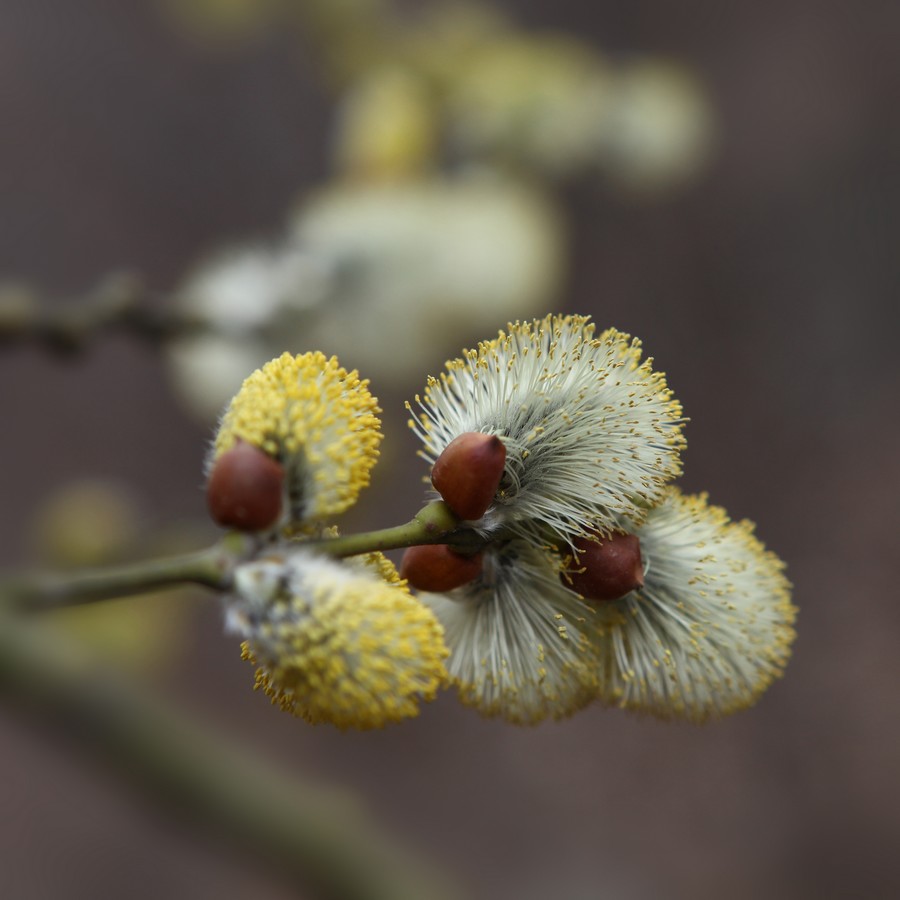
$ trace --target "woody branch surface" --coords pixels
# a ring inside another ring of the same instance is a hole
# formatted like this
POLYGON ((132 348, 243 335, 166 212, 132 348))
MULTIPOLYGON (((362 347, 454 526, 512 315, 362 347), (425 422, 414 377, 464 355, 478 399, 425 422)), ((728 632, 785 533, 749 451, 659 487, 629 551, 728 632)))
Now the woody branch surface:
POLYGON ((409 523, 385 529, 313 541, 272 543, 255 534, 232 532, 207 549, 180 555, 88 570, 61 573, 37 572, 0 576, 0 610, 36 611, 103 601, 186 584, 197 584, 221 593, 230 590, 235 567, 260 553, 303 547, 329 556, 343 557, 417 545, 446 542, 463 551, 478 550, 484 541, 472 531, 459 528, 459 520, 440 500, 427 504, 409 523))
POLYGON ((197 331, 214 329, 214 323, 199 317, 179 311, 168 298, 164 300, 154 295, 136 275, 119 271, 108 276, 83 295, 52 303, 35 288, 26 285, 0 284, 0 347, 20 343, 31 343, 56 354, 67 355, 83 351, 101 334, 112 331, 122 332, 153 345, 160 344, 173 337, 197 331))

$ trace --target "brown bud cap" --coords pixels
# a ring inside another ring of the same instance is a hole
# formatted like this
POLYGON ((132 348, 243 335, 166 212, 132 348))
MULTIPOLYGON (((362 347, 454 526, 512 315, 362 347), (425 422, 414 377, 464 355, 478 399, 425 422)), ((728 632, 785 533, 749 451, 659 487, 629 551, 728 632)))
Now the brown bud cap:
POLYGON ((482 571, 482 554, 478 553, 472 556, 464 556, 454 552, 448 545, 426 545, 408 548, 405 552, 400 565, 400 576, 408 581, 411 586, 419 590, 439 593, 448 591, 461 586, 475 579, 482 571))
POLYGON ((455 514, 465 520, 476 520, 482 517, 494 499, 502 477, 506 460, 506 448, 499 436, 467 431, 450 442, 434 463, 431 476, 432 484, 455 514))
POLYGON ((564 575, 565 582, 587 600, 609 601, 618 599, 644 585, 643 568, 639 539, 635 534, 614 533, 608 537, 600 537, 596 539, 578 538, 574 543, 578 553, 571 570, 564 575))
POLYGON ((254 531, 269 528, 277 522, 281 513, 284 469, 277 461, 261 450, 243 441, 238 441, 235 446, 221 454, 214 464, 207 483, 207 505, 212 518, 220 525, 246 531, 254 531))

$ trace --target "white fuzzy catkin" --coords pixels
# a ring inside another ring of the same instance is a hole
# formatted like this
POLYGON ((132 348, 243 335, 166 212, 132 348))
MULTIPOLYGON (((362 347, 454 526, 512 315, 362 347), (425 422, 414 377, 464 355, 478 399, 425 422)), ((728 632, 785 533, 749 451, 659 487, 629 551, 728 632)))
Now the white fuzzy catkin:
POLYGON ((684 445, 682 409, 667 387, 663 374, 652 370, 650 358, 641 362, 640 342, 612 328, 595 337, 593 324, 583 316, 550 316, 532 322, 512 324, 496 338, 450 362, 439 378, 430 378, 423 397, 415 397, 420 411, 412 411, 411 427, 424 443, 423 456, 432 464, 451 441, 465 431, 498 435, 506 445, 507 459, 499 490, 479 526, 486 533, 501 527, 542 544, 547 532, 569 541, 593 532, 610 532, 622 517, 638 522, 661 498, 668 482, 680 472, 680 452, 684 445))
POLYGON ((609 704, 662 717, 699 721, 720 717, 752 705, 762 692, 783 673, 795 635, 793 624, 796 614, 781 560, 761 545, 748 521, 732 522, 722 508, 709 505, 705 495, 685 496, 672 487, 664 501, 650 512, 645 523, 634 530, 640 540, 646 570, 644 587, 617 601, 598 605, 593 640, 597 643, 601 699, 609 704))
POLYGON ((471 583, 446 594, 423 594, 421 598, 431 606, 442 624, 451 654, 446 666, 463 702, 490 716, 498 716, 518 724, 534 724, 546 718, 564 718, 595 699, 597 686, 596 663, 587 635, 587 619, 593 611, 560 582, 558 557, 520 538, 485 550, 483 574, 471 583))

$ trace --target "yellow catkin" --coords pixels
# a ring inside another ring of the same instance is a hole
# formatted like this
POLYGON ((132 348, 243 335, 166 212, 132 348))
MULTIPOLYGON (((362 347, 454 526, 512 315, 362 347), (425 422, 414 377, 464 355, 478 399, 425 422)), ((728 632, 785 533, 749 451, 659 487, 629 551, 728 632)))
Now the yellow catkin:
POLYGON ((285 466, 290 519, 302 521, 338 514, 352 505, 369 481, 370 471, 377 459, 381 436, 378 404, 355 370, 348 372, 336 360, 317 351, 294 356, 286 352, 249 376, 225 412, 215 440, 211 463, 241 440, 263 450, 285 466))
POLYGON ((330 723, 340 728, 370 729, 418 715, 421 701, 431 701, 448 677, 443 663, 447 656, 442 629, 433 613, 411 595, 391 563, 380 554, 371 554, 362 561, 340 562, 311 559, 293 577, 294 595, 275 603, 265 636, 252 637, 243 644, 243 656, 257 666, 256 685, 280 708, 312 723, 330 723))

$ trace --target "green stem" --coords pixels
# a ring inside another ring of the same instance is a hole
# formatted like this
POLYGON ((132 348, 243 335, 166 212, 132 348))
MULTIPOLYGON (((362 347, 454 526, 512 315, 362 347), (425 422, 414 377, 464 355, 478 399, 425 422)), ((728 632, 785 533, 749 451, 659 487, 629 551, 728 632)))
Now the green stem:
POLYGON ((14 577, 0 582, 0 606, 32 610, 50 609, 123 597, 187 583, 194 583, 221 591, 229 589, 234 566, 251 555, 258 543, 248 536, 232 533, 214 546, 201 551, 176 556, 72 573, 38 573, 14 577))
POLYGON ((460 528, 460 520, 443 501, 433 501, 420 510, 412 520, 400 526, 309 542, 306 546, 318 551, 340 558, 377 551, 384 551, 428 544, 447 543, 462 550, 479 548, 483 543, 482 539, 469 529, 460 528))
MULTIPOLYGON (((264 546, 256 536, 233 532, 211 547, 201 551, 170 557, 71 573, 34 573, 0 579, 0 608, 37 611, 124 597, 188 583, 198 584, 222 592, 230 589, 234 567, 252 558, 264 546)), ((469 528, 461 527, 461 522, 443 501, 435 501, 425 506, 410 522, 396 527, 306 542, 302 546, 337 558, 428 544, 447 543, 462 554, 478 552, 486 540, 469 528)))

